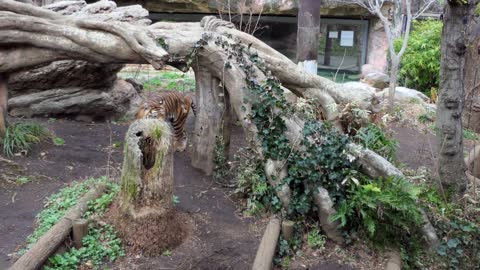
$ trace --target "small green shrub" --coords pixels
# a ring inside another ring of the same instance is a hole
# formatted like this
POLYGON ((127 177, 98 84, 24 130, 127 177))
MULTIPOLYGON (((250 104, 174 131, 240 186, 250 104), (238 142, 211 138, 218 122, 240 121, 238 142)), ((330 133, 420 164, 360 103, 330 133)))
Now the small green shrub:
POLYGON ((463 135, 464 139, 471 140, 479 140, 480 138, 479 134, 478 134, 471 130, 467 129, 463 129, 463 135))
MULTIPOLYGON (((442 269, 477 269, 480 264, 480 228, 480 220, 478 203, 469 199, 463 200, 459 202, 450 202, 452 194, 440 195, 442 194, 437 188, 426 186, 420 196, 423 203, 428 206, 429 218, 434 226, 440 240, 440 244, 435 251, 437 255, 436 262, 442 269)), ((470 198, 472 194, 466 194, 464 198, 470 198)))
POLYGON ((24 176, 20 177, 18 177, 15 182, 20 185, 22 185, 26 184, 31 181, 28 177, 24 176))
POLYGON ((225 156, 226 146, 222 135, 219 135, 216 140, 216 144, 215 144, 213 161, 214 165, 213 172, 213 176, 217 182, 221 182, 222 184, 226 184, 225 183, 227 179, 226 179, 229 174, 230 167, 227 160, 227 157, 225 156))
POLYGON ((235 193, 247 198, 245 213, 249 215, 259 215, 269 210, 276 212, 280 210, 281 206, 280 202, 273 189, 269 184, 265 175, 264 172, 261 161, 254 157, 253 155, 248 154, 242 158, 236 171, 235 183, 237 183, 237 187, 235 193))
POLYGON ((65 143, 64 139, 63 139, 59 137, 56 137, 52 139, 53 144, 57 146, 61 146, 65 144, 65 143))
MULTIPOLYGON (((441 35, 443 26, 442 21, 434 20, 413 21, 413 29, 410 35, 408 46, 401 60, 400 77, 399 79, 406 82, 405 86, 416 89, 430 96, 431 88, 438 88, 439 84, 441 49, 441 35)), ((398 52, 404 39, 399 39, 395 41, 395 47, 398 52)))
POLYGON ((176 195, 172 195, 172 202, 174 205, 178 205, 180 202, 180 200, 178 196, 176 195))
POLYGON ((316 229, 312 229, 307 235, 307 241, 308 245, 310 248, 319 249, 323 249, 326 242, 326 236, 321 234, 319 230, 315 228, 316 229))
POLYGON ((398 142, 385 133, 381 128, 373 124, 369 124, 369 125, 358 130, 357 134, 355 136, 355 141, 360 144, 369 149, 381 155, 389 161, 393 161, 395 157, 398 142))
POLYGON ((391 177, 384 179, 379 179, 375 181, 365 178, 362 179, 362 183, 358 185, 353 185, 348 192, 347 198, 341 202, 334 220, 340 220, 341 226, 360 231, 364 233, 374 244, 380 247, 393 244, 401 244, 407 239, 409 235, 415 232, 421 224, 422 218, 417 206, 417 200, 421 190, 402 178, 396 177, 391 177))
POLYGON ((9 126, 6 131, 5 136, 3 140, 3 152, 8 156, 13 156, 15 152, 25 150, 31 149, 32 145, 44 141, 50 137, 51 137, 51 134, 47 128, 40 124, 28 122, 22 123, 16 123, 9 126))
POLYGON ((162 256, 171 257, 173 253, 171 252, 173 251, 166 249, 168 250, 165 250, 162 254, 162 256))

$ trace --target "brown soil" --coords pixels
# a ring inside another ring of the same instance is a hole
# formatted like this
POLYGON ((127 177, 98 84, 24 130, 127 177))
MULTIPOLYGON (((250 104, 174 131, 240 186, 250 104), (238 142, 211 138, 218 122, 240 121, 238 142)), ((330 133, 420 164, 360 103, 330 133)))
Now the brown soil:
MULTIPOLYGON (((122 159, 122 147, 109 147, 115 142, 122 141, 128 124, 112 124, 111 129, 104 123, 87 123, 64 120, 49 121, 37 119, 66 141, 64 146, 56 146, 49 142, 35 146, 26 157, 21 156, 9 158, 20 166, 0 160, 0 169, 3 174, 9 166, 19 169, 6 178, 0 178, 0 269, 7 269, 12 263, 11 255, 24 244, 26 237, 33 231, 35 215, 43 208, 43 200, 66 184, 74 181, 106 174, 108 156, 111 149, 110 175, 118 175, 122 159), (31 180, 27 183, 22 185, 15 183, 15 173, 18 177, 26 176, 31 180)), ((117 269, 250 269, 267 220, 239 217, 236 213, 236 201, 229 195, 232 191, 216 184, 211 177, 206 176, 200 171, 191 167, 188 151, 175 154, 174 172, 175 178, 175 193, 181 202, 175 208, 180 214, 180 223, 188 220, 189 233, 186 239, 177 247, 171 250, 173 256, 159 256, 147 257, 136 249, 127 249, 127 255, 108 267, 117 269)), ((293 269, 378 269, 381 259, 373 260, 376 254, 369 254, 357 246, 357 252, 351 250, 347 253, 338 255, 338 249, 331 243, 327 241, 327 249, 321 252, 306 254, 291 265, 293 269)), ((422 151, 422 155, 415 159, 417 149, 426 149, 424 141, 427 135, 404 126, 395 126, 396 137, 400 142, 398 154, 400 162, 416 167, 420 165, 431 167, 433 163, 428 157, 428 152, 422 151)), ((241 129, 235 125, 232 135, 231 149, 238 148, 243 141, 241 129)), ((188 119, 189 130, 193 128, 193 116, 188 119)), ((157 234, 164 233, 160 228, 155 228, 157 234)), ((138 231, 147 232, 148 228, 142 228, 138 231)))
POLYGON ((141 253, 150 257, 161 255, 164 251, 174 249, 184 241, 187 236, 190 229, 190 219, 188 215, 174 211, 172 211, 161 216, 148 216, 136 219, 130 217, 121 213, 116 202, 107 214, 107 218, 111 224, 114 224, 120 236, 128 248, 131 253, 141 253))

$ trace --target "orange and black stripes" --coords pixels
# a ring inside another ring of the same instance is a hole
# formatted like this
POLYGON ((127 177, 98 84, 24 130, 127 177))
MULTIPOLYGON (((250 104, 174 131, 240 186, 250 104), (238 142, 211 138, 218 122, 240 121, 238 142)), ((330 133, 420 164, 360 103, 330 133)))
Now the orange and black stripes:
POLYGON ((162 91, 150 96, 139 109, 136 115, 136 119, 154 118, 170 122, 173 130, 175 141, 182 145, 179 151, 183 151, 186 146, 186 142, 187 138, 185 128, 185 123, 191 108, 195 116, 196 114, 196 109, 191 97, 175 91, 162 91))

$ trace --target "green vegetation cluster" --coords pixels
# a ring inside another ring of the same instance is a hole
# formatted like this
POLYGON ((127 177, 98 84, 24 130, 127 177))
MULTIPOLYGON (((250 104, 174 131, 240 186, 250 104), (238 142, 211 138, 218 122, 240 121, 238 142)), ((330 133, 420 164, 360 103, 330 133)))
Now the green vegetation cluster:
MULTIPOLYGON (((282 238, 279 244, 278 254, 282 259, 276 260, 285 264, 303 245, 305 228, 311 226, 310 220, 316 219, 316 207, 311 196, 317 192, 315 187, 322 186, 328 190, 338 211, 334 219, 339 219, 350 235, 366 236, 375 246, 383 247, 387 244, 394 243, 403 244, 416 234, 421 224, 421 217, 417 204, 419 190, 404 178, 371 179, 359 172, 354 158, 349 152, 347 145, 354 140, 335 129, 331 123, 309 119, 304 123, 303 136, 299 141, 299 146, 293 149, 285 135, 287 127, 284 120, 295 115, 294 107, 286 101, 279 81, 266 70, 262 61, 255 52, 240 43, 230 43, 221 37, 217 37, 214 42, 225 50, 231 60, 236 62, 246 75, 248 89, 244 89, 246 98, 244 107, 251 103, 250 119, 256 126, 262 147, 263 160, 254 154, 255 158, 247 158, 239 167, 237 176, 238 184, 237 193, 244 193, 247 198, 247 212, 251 214, 260 214, 264 211, 270 211, 296 222, 295 236, 290 242, 282 238), (282 210, 280 201, 274 190, 268 182, 263 169, 266 159, 288 160, 288 176, 282 181, 292 189, 291 202, 288 209, 282 210), (265 81, 259 82, 255 73, 258 67, 267 77, 265 81)), ((370 126, 360 132, 356 139, 368 147, 375 148, 388 158, 393 158, 396 143, 375 126, 370 126)), ((321 246, 322 238, 316 232, 307 233, 307 243, 314 247, 321 246)), ((232 64, 226 61, 225 68, 231 68, 232 64)))
POLYGON ((8 156, 13 156, 17 152, 24 150, 30 150, 33 144, 39 143, 48 139, 52 137, 52 135, 48 129, 42 125, 38 123, 28 122, 20 122, 9 125, 6 130, 5 135, 2 142, 4 154, 8 156))
POLYGON ((88 179, 82 182, 76 182, 62 189, 58 192, 47 198, 44 209, 37 216, 37 227, 33 233, 27 238, 27 247, 19 253, 23 254, 28 249, 65 214, 68 209, 75 205, 79 198, 85 194, 92 186, 99 183, 103 183, 107 184, 107 192, 97 199, 88 203, 88 208, 83 218, 90 219, 89 230, 88 234, 83 240, 84 246, 79 249, 73 248, 65 253, 51 257, 48 264, 45 269, 77 269, 81 264, 85 264, 96 269, 107 260, 112 261, 125 254, 121 245, 121 241, 117 236, 115 231, 111 225, 98 223, 92 218, 101 216, 114 199, 118 193, 120 188, 118 184, 110 182, 104 177, 96 179, 92 178, 88 179))
POLYGON ((172 90, 183 92, 191 92, 195 91, 195 80, 191 78, 184 73, 170 71, 168 72, 163 72, 153 78, 149 79, 143 83, 144 90, 148 92, 154 92, 159 90, 157 89, 172 90))
MULTIPOLYGON (((401 60, 401 66, 399 74, 399 80, 405 84, 405 86, 415 89, 429 95, 432 90, 438 89, 440 73, 441 45, 441 37, 443 22, 436 20, 413 21, 413 29, 410 35, 408 46, 401 60)), ((399 39, 395 41, 395 49, 399 50, 404 39, 399 39)))

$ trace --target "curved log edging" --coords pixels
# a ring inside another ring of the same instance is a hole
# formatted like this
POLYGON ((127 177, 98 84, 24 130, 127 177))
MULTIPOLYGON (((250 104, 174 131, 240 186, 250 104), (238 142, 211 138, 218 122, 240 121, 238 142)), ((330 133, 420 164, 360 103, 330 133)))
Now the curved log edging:
POLYGON ((107 186, 104 184, 98 184, 77 201, 76 205, 69 209, 62 218, 58 220, 56 224, 45 233, 26 253, 18 259, 10 269, 11 270, 29 270, 40 269, 46 260, 56 251, 59 246, 69 235, 72 229, 72 221, 80 218, 87 210, 87 203, 92 200, 99 198, 104 192, 107 186))

